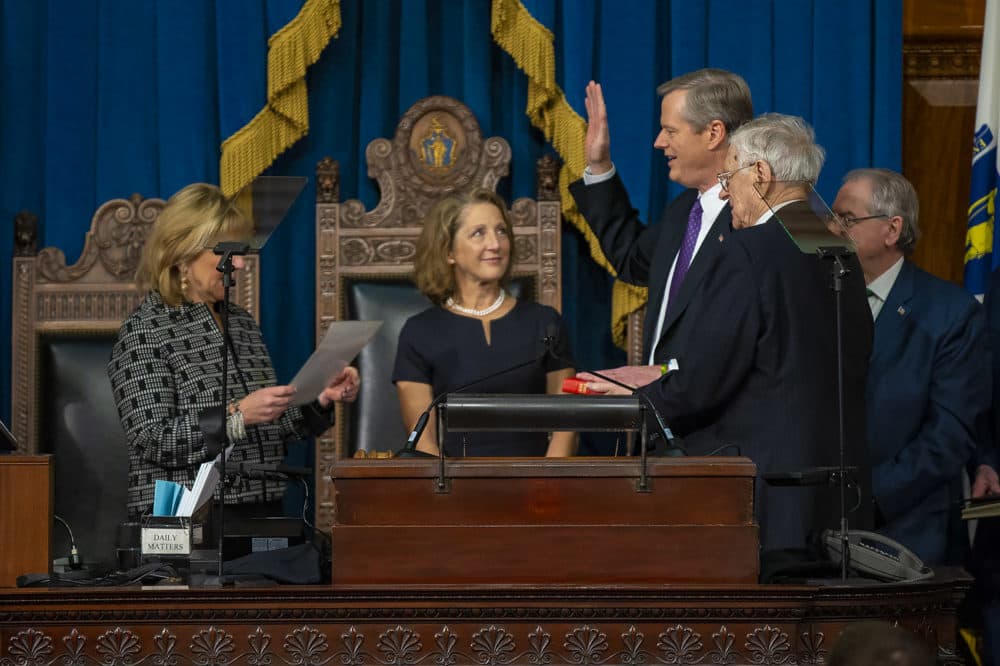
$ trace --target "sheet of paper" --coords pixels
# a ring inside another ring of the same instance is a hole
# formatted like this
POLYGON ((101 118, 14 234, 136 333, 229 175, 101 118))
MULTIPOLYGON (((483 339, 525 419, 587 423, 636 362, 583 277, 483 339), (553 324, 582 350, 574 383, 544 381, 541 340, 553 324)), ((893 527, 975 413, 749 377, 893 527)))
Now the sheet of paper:
MULTIPOLYGON (((182 498, 175 515, 180 516, 190 517, 207 502, 214 497, 219 478, 219 474, 216 465, 221 459, 221 453, 211 462, 202 463, 190 492, 186 493, 182 498)), ((235 445, 230 445, 226 450, 226 458, 228 462, 235 445)))
POLYGON ((383 322, 379 321, 338 321, 331 323, 323 339, 320 344, 289 384, 298 389, 292 405, 302 405, 312 402, 333 379, 351 362, 374 335, 383 322))

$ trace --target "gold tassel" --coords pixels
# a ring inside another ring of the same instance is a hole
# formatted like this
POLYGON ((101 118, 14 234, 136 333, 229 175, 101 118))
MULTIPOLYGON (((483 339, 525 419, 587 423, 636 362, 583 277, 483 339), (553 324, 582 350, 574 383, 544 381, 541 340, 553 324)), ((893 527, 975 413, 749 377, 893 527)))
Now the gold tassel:
MULTIPOLYGON (((584 143, 586 132, 586 121, 572 109, 555 80, 555 60, 552 33, 532 16, 519 0, 492 0, 491 29, 495 42, 512 57, 517 65, 528 77, 528 99, 526 113, 534 126, 539 129, 563 159, 564 165, 560 172, 561 208, 564 216, 586 239, 592 258, 614 277, 616 273, 604 255, 597 238, 578 210, 568 188, 569 184, 582 176, 585 165, 584 143)), ((647 298, 647 289, 616 281, 613 291, 611 325, 613 340, 620 348, 625 348, 628 315, 643 306, 647 298)))
POLYGON ((324 49, 341 28, 340 0, 306 0, 298 14, 268 40, 268 99, 263 109, 248 123, 223 142, 220 169, 221 190, 228 196, 234 195, 272 164, 278 156, 308 132, 308 95, 305 81, 306 69, 316 62, 324 49))

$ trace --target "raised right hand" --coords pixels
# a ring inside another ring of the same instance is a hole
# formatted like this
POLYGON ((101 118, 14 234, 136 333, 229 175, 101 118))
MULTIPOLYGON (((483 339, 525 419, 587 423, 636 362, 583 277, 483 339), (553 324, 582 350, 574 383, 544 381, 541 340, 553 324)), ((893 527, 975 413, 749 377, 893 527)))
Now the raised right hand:
POLYGON ((240 410, 243 414, 245 425, 251 425, 272 422, 277 419, 286 411, 295 395, 296 391, 294 387, 287 385, 281 386, 268 387, 256 390, 239 401, 240 410))
POLYGON ((591 174, 598 175, 607 172, 613 167, 610 155, 610 139, 606 108, 600 84, 590 80, 586 89, 585 105, 588 117, 588 124, 585 142, 585 155, 591 174))

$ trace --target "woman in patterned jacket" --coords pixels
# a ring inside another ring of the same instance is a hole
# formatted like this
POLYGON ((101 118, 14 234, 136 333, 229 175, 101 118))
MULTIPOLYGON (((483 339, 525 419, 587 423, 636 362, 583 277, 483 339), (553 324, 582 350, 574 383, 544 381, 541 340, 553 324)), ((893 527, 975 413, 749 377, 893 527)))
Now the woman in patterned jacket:
MULTIPOLYGON (((128 514, 134 521, 151 508, 156 480, 163 479, 191 485, 200 464, 213 458, 222 448, 221 404, 229 405, 225 429, 235 446, 229 463, 278 463, 284 458, 284 441, 321 433, 331 426, 334 401, 354 401, 360 379, 355 368, 347 367, 311 403, 298 407, 291 405, 296 390, 290 386, 279 386, 258 324, 248 312, 231 302, 229 309, 230 346, 226 397, 221 396, 222 370, 220 314, 224 295, 221 273, 216 270, 218 259, 211 249, 218 241, 250 238, 252 223, 213 185, 193 183, 172 196, 151 229, 137 271, 137 284, 148 295, 122 325, 107 370, 128 444, 129 462, 128 514)), ((283 482, 252 481, 226 489, 227 504, 244 505, 244 515, 279 515, 283 482)), ((243 269, 243 258, 233 257, 234 270, 243 269)))

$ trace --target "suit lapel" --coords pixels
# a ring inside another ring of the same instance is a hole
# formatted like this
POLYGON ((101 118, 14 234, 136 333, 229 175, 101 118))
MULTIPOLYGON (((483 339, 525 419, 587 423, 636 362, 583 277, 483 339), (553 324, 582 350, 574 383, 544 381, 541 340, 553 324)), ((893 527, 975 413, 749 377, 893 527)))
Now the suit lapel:
POLYGON ((666 333, 686 309, 692 298, 698 291, 703 280, 720 253, 724 240, 729 234, 731 230, 731 209, 727 203, 720 212, 694 257, 682 285, 673 302, 668 304, 664 319, 662 331, 666 333))
POLYGON ((643 333, 643 349, 647 358, 651 345, 664 295, 666 281, 675 258, 682 242, 691 208, 697 198, 697 190, 690 189, 681 194, 665 211, 659 222, 662 228, 650 269, 649 289, 643 333))
POLYGON ((876 319, 872 360, 873 365, 883 356, 889 353, 897 346, 906 339, 904 328, 910 315, 910 304, 913 294, 913 288, 914 272, 911 264, 904 260, 901 270, 876 319))
POLYGON ((674 302, 668 304, 668 310, 665 315, 664 330, 668 328, 686 308, 692 297, 697 291, 703 279, 721 251, 723 240, 730 234, 731 224, 731 213, 728 203, 720 212, 694 257, 674 302))

